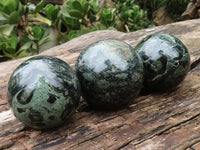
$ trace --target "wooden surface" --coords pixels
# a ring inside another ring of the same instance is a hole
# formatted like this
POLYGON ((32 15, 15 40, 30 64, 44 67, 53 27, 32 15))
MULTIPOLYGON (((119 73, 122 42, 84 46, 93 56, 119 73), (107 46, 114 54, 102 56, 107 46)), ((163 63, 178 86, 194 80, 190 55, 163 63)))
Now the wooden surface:
POLYGON ((122 40, 134 46, 143 38, 148 35, 154 33, 168 33, 174 35, 182 41, 188 48, 191 55, 192 67, 184 81, 178 86, 176 90, 163 93, 158 93, 141 95, 134 102, 136 103, 125 109, 111 112, 104 112, 91 110, 82 102, 78 110, 68 123, 57 129, 49 131, 39 131, 28 128, 15 119, 9 106, 6 99, 6 95, 7 83, 11 74, 15 68, 27 58, 6 62, 0 63, 0 149, 32 149, 36 150, 51 149, 94 150, 170 150, 180 150, 184 149, 191 150, 200 150, 200 64, 200 20, 192 20, 143 30, 130 33, 123 33, 115 31, 98 31, 81 36, 66 43, 43 52, 41 55, 50 55, 55 56, 67 62, 73 67, 80 52, 83 49, 88 45, 100 39, 113 38, 122 40))

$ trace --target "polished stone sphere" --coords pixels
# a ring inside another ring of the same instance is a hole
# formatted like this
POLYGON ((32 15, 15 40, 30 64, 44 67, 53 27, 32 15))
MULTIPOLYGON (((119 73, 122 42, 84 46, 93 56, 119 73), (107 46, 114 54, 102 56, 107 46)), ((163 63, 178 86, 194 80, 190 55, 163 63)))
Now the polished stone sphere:
POLYGON ((187 73, 190 69, 190 56, 187 49, 181 41, 175 37, 171 35, 165 34, 153 34, 143 39, 136 47, 136 51, 140 56, 142 58, 145 70, 144 81, 144 90, 151 91, 160 91, 172 89, 178 85, 185 77, 187 73))
POLYGON ((49 56, 36 56, 22 63, 13 73, 10 78, 8 85, 8 94, 7 92, 8 101, 12 108, 15 116, 22 122, 26 125, 38 129, 47 129, 56 127, 60 125, 66 121, 75 111, 79 103, 80 95, 80 84, 77 77, 75 72, 68 64, 61 60, 57 58, 49 56))
POLYGON ((134 99, 138 94, 142 88, 143 80, 143 76, 144 70, 143 65, 141 59, 131 46, 124 42, 118 40, 110 39, 102 40, 97 42, 90 45, 85 49, 83 50, 78 58, 76 65, 76 69, 77 75, 81 84, 81 86, 83 97, 88 103, 92 107, 96 109, 114 109, 121 108, 127 106, 132 103, 134 99))

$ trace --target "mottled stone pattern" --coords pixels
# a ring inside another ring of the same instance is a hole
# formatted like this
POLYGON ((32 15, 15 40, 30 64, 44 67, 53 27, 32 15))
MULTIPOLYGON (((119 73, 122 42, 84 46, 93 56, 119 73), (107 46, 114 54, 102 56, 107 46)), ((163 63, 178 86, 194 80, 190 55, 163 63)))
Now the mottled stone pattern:
POLYGON ((25 124, 31 127, 40 129, 44 129, 56 127, 65 122, 75 111, 79 103, 80 95, 80 84, 77 77, 75 72, 68 64, 61 60, 54 57, 48 56, 36 56, 24 62, 15 70, 10 78, 8 85, 8 101, 12 107, 16 117, 25 124))
POLYGON ((127 106, 127 105, 131 104, 140 91, 142 87, 144 70, 143 65, 141 59, 138 54, 136 54, 132 47, 126 43, 118 40, 110 39, 102 40, 97 42, 90 45, 84 50, 81 53, 77 61, 76 66, 77 75, 81 84, 82 94, 83 92, 83 98, 93 107, 100 109, 114 109, 127 106))
POLYGON ((144 83, 145 90, 152 91, 156 91, 167 90, 171 88, 175 87, 183 80, 190 68, 190 56, 187 49, 181 41, 175 37, 167 34, 154 34, 145 38, 136 46, 136 50, 142 58, 145 70, 144 83))

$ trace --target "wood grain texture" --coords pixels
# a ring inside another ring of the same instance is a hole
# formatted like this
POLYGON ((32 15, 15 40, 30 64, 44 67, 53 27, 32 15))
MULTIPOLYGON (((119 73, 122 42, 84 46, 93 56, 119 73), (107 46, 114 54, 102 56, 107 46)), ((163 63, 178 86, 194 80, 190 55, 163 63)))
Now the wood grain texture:
POLYGON ((62 45, 49 49, 39 55, 48 55, 55 56, 67 62, 73 67, 79 54, 85 47, 94 42, 103 39, 113 38, 125 41, 134 47, 140 40, 148 35, 155 33, 168 33, 173 35, 180 39, 186 46, 191 54, 192 68, 183 82, 175 90, 162 93, 153 93, 145 95, 141 95, 136 99, 134 104, 125 109, 111 112, 104 112, 91 110, 82 102, 78 110, 68 123, 59 128, 49 131, 40 131, 27 128, 14 117, 7 102, 6 97, 7 84, 10 76, 14 69, 27 58, 0 63, 0 149, 32 149, 36 150, 49 149, 61 149, 84 150, 142 150, 165 150, 200 149, 200 64, 200 19, 180 22, 158 27, 138 31, 130 33, 123 33, 115 31, 98 31, 87 34, 72 40, 62 45))

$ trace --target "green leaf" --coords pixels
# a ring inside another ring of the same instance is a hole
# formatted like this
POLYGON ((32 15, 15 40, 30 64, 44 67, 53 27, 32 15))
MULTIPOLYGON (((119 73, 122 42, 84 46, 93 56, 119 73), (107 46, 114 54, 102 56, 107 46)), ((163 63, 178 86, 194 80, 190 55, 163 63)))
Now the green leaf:
POLYGON ((89 9, 89 3, 86 1, 82 4, 83 10, 84 15, 88 13, 89 9))
POLYGON ((5 52, 3 53, 14 54, 16 52, 17 44, 18 44, 18 40, 16 36, 9 36, 11 37, 1 39, 2 41, 0 43, 0 48, 5 52))
POLYGON ((30 1, 28 0, 20 0, 23 5, 28 5, 26 4, 30 1))
POLYGON ((19 0, 8 0, 6 1, 2 1, 4 2, 3 5, 2 11, 8 14, 12 13, 12 12, 17 10, 19 2, 19 0))
POLYGON ((11 13, 9 18, 8 21, 9 24, 17 24, 18 22, 21 18, 20 14, 18 13, 20 12, 15 11, 11 13))
POLYGON ((12 54, 14 54, 16 51, 17 46, 18 42, 18 41, 17 37, 13 37, 9 39, 9 44, 7 48, 7 51, 12 54))
POLYGON ((20 3, 19 3, 17 12, 18 11, 21 17, 23 15, 26 13, 26 6, 24 6, 20 3))
POLYGON ((13 30, 15 25, 4 24, 6 25, 1 25, 0 28, 0 33, 5 36, 9 36, 13 30))
POLYGON ((13 57, 13 55, 9 54, 7 51, 3 49, 2 52, 3 50, 4 57, 6 57, 12 59, 13 57))
POLYGON ((8 22, 9 15, 8 15, 5 13, 0 11, 0 25, 5 23, 9 23, 8 22))
POLYGON ((75 0, 75 1, 72 2, 73 9, 80 10, 78 11, 83 12, 84 11, 82 5, 81 7, 81 3, 80 2, 75 0))
POLYGON ((107 9, 103 9, 102 14, 102 18, 103 16, 104 20, 108 21, 112 21, 114 17, 114 13, 116 9, 114 8, 109 8, 107 9))
POLYGON ((0 2, 0 6, 3 5, 1 6, 5 5, 8 0, 1 0, 0 2))
POLYGON ((47 24, 49 26, 53 25, 52 24, 51 20, 48 19, 44 17, 38 13, 34 15, 36 16, 28 19, 31 21, 36 21, 47 24))
POLYGON ((61 12, 62 15, 69 18, 75 18, 71 16, 70 17, 69 10, 70 10, 68 6, 66 5, 62 7, 60 12, 61 12))
POLYGON ((107 26, 112 26, 112 25, 114 22, 115 18, 115 14, 114 14, 116 9, 114 8, 109 8, 107 9, 103 9, 101 14, 101 18, 100 19, 103 24, 107 26))
POLYGON ((102 24, 98 24, 94 26, 99 30, 106 30, 108 28, 102 24))
POLYGON ((51 28, 49 27, 43 27, 44 31, 42 38, 43 39, 44 39, 50 35, 51 28))
POLYGON ((26 51, 27 50, 31 47, 32 43, 33 42, 28 42, 26 43, 18 50, 16 54, 18 54, 22 52, 22 51, 26 51))
POLYGON ((70 40, 79 36, 80 35, 76 32, 78 31, 71 30, 73 31, 70 31, 68 35, 67 34, 68 40, 70 40))
MULTIPOLYGON (((30 36, 33 41, 37 43, 42 39, 45 33, 45 30, 43 26, 39 25, 35 26, 28 26, 26 29, 26 30, 30 36)), ((28 41, 27 38, 26 40, 28 41)))
POLYGON ((66 6, 68 6, 72 8, 74 6, 72 4, 73 0, 67 0, 66 6))
POLYGON ((55 7, 53 4, 49 4, 45 6, 47 7, 44 8, 45 15, 48 16, 46 17, 52 20, 53 21, 55 21, 57 18, 59 10, 59 8, 56 4, 55 7))
POLYGON ((17 57, 17 58, 21 58, 30 56, 30 55, 27 51, 23 51, 20 53, 19 54, 17 57))
POLYGON ((69 10, 69 12, 70 16, 78 19, 83 19, 84 15, 83 13, 82 13, 78 10, 72 9, 74 10, 69 10))
POLYGON ((33 26, 32 29, 33 34, 31 35, 35 38, 33 39, 37 41, 41 40, 44 33, 45 32, 43 27, 41 26, 33 26))
POLYGON ((87 1, 83 0, 76 0, 72 1, 68 1, 66 5, 61 8, 61 14, 62 14, 66 17, 70 18, 83 19, 83 18, 85 14, 86 11, 87 13, 89 3, 87 1))
POLYGON ((52 41, 51 40, 50 38, 47 38, 43 41, 42 42, 39 46, 42 46, 52 41))
POLYGON ((92 10, 97 13, 99 10, 99 4, 97 0, 90 0, 89 3, 91 7, 92 10))
MULTIPOLYGON (((31 39, 27 35, 22 35, 21 39, 25 43, 31 42, 31 39)), ((26 31, 26 32, 28 32, 26 31)), ((26 29, 27 30, 27 29, 26 29)), ((30 30, 31 30, 31 29, 30 30)))
POLYGON ((62 16, 61 19, 60 18, 56 24, 58 31, 61 31, 62 29, 62 16))
POLYGON ((45 4, 45 0, 41 0, 41 2, 37 4, 35 9, 33 13, 35 14, 40 12, 43 8, 45 4))
POLYGON ((74 19, 66 17, 63 17, 63 21, 68 25, 69 25, 73 26, 74 24, 74 19))
POLYGON ((110 10, 111 16, 110 20, 111 19, 110 21, 112 21, 114 17, 114 14, 116 10, 115 8, 111 8, 110 10))

